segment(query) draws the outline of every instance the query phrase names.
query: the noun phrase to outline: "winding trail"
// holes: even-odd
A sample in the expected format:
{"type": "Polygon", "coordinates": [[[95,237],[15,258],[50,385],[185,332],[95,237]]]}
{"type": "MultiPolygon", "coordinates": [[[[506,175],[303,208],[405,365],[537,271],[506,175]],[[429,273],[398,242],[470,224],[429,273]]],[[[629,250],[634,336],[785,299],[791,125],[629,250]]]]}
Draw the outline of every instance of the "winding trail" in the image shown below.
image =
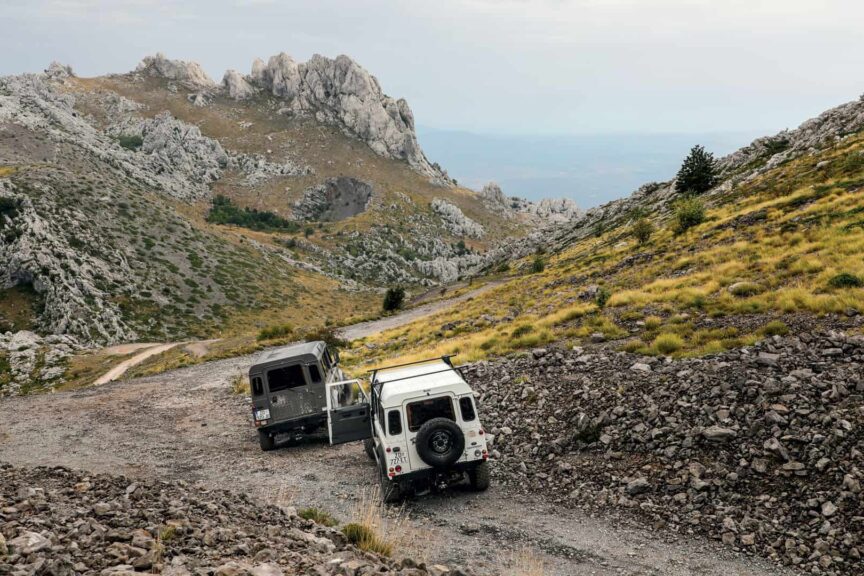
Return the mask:
{"type": "Polygon", "coordinates": [[[93,383],[95,385],[102,385],[120,378],[131,368],[151,357],[169,350],[178,345],[178,343],[168,343],[166,344],[157,344],[146,347],[143,351],[111,368],[111,369],[93,383]]]}

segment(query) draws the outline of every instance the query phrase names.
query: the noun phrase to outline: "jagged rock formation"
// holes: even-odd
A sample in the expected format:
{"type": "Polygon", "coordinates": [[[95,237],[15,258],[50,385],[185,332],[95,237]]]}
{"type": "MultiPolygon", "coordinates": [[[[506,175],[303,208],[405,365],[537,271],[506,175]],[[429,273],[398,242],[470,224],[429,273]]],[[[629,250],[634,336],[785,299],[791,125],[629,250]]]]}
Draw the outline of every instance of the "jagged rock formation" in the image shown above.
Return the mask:
{"type": "Polygon", "coordinates": [[[0,350],[4,351],[9,368],[9,382],[0,387],[0,396],[14,395],[29,387],[36,389],[46,389],[61,381],[66,369],[66,361],[73,354],[82,349],[76,338],[68,335],[53,335],[43,338],[32,332],[24,330],[13,333],[0,334],[0,350]]]}
{"type": "Polygon", "coordinates": [[[168,60],[163,53],[158,53],[154,56],[145,57],[135,70],[136,73],[160,77],[177,82],[188,88],[195,89],[215,88],[215,83],[197,63],[177,60],[168,60]]]}
{"type": "Polygon", "coordinates": [[[296,219],[323,221],[338,221],[360,214],[366,210],[372,197],[373,191],[372,186],[368,183],[347,177],[330,178],[322,184],[308,189],[304,193],[303,198],[295,203],[293,212],[296,219]]]}
{"type": "Polygon", "coordinates": [[[230,98],[237,100],[245,100],[255,95],[257,91],[240,73],[235,70],[227,70],[223,78],[222,87],[230,98]]]}
{"type": "MultiPolygon", "coordinates": [[[[342,55],[332,59],[315,54],[307,63],[297,63],[287,54],[281,53],[270,58],[266,64],[260,59],[253,63],[251,74],[245,78],[232,69],[226,72],[221,88],[228,96],[239,100],[251,97],[258,88],[286,101],[282,112],[301,114],[311,114],[320,121],[340,126],[345,132],[364,141],[380,156],[408,161],[410,166],[428,178],[443,185],[453,184],[445,172],[428,161],[417,143],[412,112],[404,99],[395,99],[384,94],[376,78],[349,57],[342,55]]],[[[153,57],[148,57],[136,68],[137,73],[161,76],[193,89],[213,89],[215,85],[197,64],[166,59],[161,53],[153,57]]],[[[201,99],[201,105],[206,105],[206,93],[193,96],[201,99]]]]}
{"type": "Polygon", "coordinates": [[[435,198],[431,204],[431,209],[441,217],[447,230],[455,236],[478,238],[484,236],[484,228],[478,223],[464,215],[459,207],[443,199],[435,198]]]}
{"type": "Polygon", "coordinates": [[[485,185],[478,194],[488,207],[507,217],[527,216],[535,225],[542,227],[569,222],[581,216],[582,212],[574,201],[566,198],[556,199],[549,199],[545,198],[536,203],[517,197],[507,197],[497,183],[491,182],[485,185]]]}
{"type": "Polygon", "coordinates": [[[517,489],[543,492],[557,503],[592,508],[614,507],[628,509],[656,525],[680,532],[698,531],[729,544],[819,574],[859,574],[864,548],[864,534],[860,529],[864,475],[864,380],[864,338],[833,333],[805,334],[794,337],[773,337],[755,345],[706,358],[675,360],[631,355],[593,347],[570,350],[540,349],[522,357],[477,363],[465,369],[469,380],[479,389],[485,424],[493,436],[500,481],[517,489]]]}
{"type": "MultiPolygon", "coordinates": [[[[0,521],[0,572],[7,574],[30,573],[37,565],[46,574],[101,574],[108,576],[213,574],[217,576],[278,576],[298,574],[392,574],[396,576],[426,576],[431,573],[410,560],[399,562],[354,548],[340,531],[302,519],[288,506],[262,506],[243,494],[208,489],[183,482],[146,481],[102,474],[87,475],[61,467],[25,469],[0,464],[0,496],[5,506],[0,521]]],[[[432,572],[437,576],[467,574],[459,569],[432,572]]]]}

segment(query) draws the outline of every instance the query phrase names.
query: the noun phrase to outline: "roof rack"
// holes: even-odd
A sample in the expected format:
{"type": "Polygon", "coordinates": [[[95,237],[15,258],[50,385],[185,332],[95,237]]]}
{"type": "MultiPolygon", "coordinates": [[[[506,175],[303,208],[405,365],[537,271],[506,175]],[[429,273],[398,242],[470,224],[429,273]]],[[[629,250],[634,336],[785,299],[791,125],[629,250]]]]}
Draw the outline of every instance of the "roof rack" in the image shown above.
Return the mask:
{"type": "Polygon", "coordinates": [[[439,360],[443,361],[452,367],[452,363],[450,359],[456,356],[458,354],[449,354],[438,357],[430,358],[407,363],[385,366],[374,369],[367,372],[373,375],[372,377],[374,381],[374,376],[378,371],[395,368],[425,363],[439,360]]]}
{"type": "Polygon", "coordinates": [[[460,369],[463,366],[455,367],[451,365],[449,366],[451,367],[441,370],[419,374],[412,375],[385,381],[380,383],[382,385],[414,378],[454,371],[461,375],[462,375],[460,369]]]}

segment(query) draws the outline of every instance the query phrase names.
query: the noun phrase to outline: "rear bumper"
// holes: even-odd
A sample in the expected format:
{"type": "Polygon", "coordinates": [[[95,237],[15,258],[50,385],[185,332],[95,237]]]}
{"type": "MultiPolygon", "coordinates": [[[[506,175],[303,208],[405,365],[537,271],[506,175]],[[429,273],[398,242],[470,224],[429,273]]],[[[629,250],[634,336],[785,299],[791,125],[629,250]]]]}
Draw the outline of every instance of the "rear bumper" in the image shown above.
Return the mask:
{"type": "Polygon", "coordinates": [[[273,435],[314,429],[326,424],[326,415],[320,414],[315,414],[287,419],[275,423],[271,423],[265,426],[256,427],[257,431],[273,435]]]}
{"type": "Polygon", "coordinates": [[[454,474],[467,472],[475,468],[488,460],[482,459],[460,462],[446,468],[427,468],[411,472],[398,474],[391,478],[391,481],[396,481],[402,483],[412,483],[426,481],[439,477],[445,477],[454,474]]]}

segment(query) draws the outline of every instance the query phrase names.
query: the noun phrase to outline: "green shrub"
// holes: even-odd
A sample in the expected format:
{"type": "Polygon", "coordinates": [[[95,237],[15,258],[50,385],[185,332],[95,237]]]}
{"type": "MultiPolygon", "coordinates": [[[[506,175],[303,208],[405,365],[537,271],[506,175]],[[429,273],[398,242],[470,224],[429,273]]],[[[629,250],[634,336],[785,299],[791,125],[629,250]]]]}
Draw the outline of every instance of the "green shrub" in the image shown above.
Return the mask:
{"type": "Polygon", "coordinates": [[[304,229],[303,234],[304,232],[304,237],[308,238],[313,235],[314,235],[315,231],[314,227],[308,226],[304,229]]]}
{"type": "Polygon", "coordinates": [[[331,527],[336,526],[338,523],[330,513],[313,507],[305,508],[298,511],[298,516],[304,519],[313,521],[324,526],[331,527]]]}
{"type": "Polygon", "coordinates": [[[405,290],[401,287],[392,287],[387,289],[383,300],[382,307],[385,312],[395,311],[399,309],[403,306],[405,295],[405,290]]]}
{"type": "Polygon", "coordinates": [[[705,208],[702,202],[695,198],[685,198],[676,203],[674,218],[674,230],[676,234],[681,234],[689,229],[702,223],[705,218],[705,208]]]}
{"type": "Polygon", "coordinates": [[[307,332],[304,337],[306,341],[323,341],[331,348],[345,348],[349,346],[349,342],[339,336],[334,327],[330,326],[324,326],[307,332]]]}
{"type": "Polygon", "coordinates": [[[281,324],[267,327],[259,331],[257,338],[259,341],[290,337],[294,334],[294,327],[290,324],[281,324]]]}
{"type": "Polygon", "coordinates": [[[774,336],[776,335],[781,336],[785,335],[789,333],[789,329],[787,325],[783,322],[778,320],[773,320],[764,326],[761,330],[762,334],[766,336],[774,336]]]}
{"type": "Polygon", "coordinates": [[[231,224],[258,231],[269,231],[296,232],[300,229],[297,223],[285,219],[271,212],[247,208],[241,208],[236,205],[228,198],[222,195],[218,195],[213,199],[211,208],[206,217],[207,222],[218,224],[231,224]]]}
{"type": "Polygon", "coordinates": [[[126,149],[135,151],[141,148],[143,144],[143,137],[139,135],[120,135],[117,140],[120,146],[126,149]]]}
{"type": "Polygon", "coordinates": [[[533,273],[540,273],[544,271],[545,267],[545,261],[541,255],[536,255],[530,267],[530,271],[533,275],[533,273]]]}
{"type": "Polygon", "coordinates": [[[641,217],[632,225],[631,232],[636,239],[639,245],[643,245],[647,243],[654,231],[654,226],[647,218],[641,217]]]}
{"type": "Polygon", "coordinates": [[[684,343],[681,337],[673,333],[665,333],[657,336],[653,342],[652,346],[656,352],[666,355],[676,352],[683,347],[684,343]]]}
{"type": "Polygon", "coordinates": [[[611,296],[611,292],[605,287],[601,286],[599,289],[595,298],[595,302],[598,308],[604,308],[608,302],[611,296]]]}
{"type": "Polygon", "coordinates": [[[828,281],[828,285],[833,288],[855,288],[864,286],[864,280],[853,274],[847,272],[843,272],[834,276],[828,281]]]}

